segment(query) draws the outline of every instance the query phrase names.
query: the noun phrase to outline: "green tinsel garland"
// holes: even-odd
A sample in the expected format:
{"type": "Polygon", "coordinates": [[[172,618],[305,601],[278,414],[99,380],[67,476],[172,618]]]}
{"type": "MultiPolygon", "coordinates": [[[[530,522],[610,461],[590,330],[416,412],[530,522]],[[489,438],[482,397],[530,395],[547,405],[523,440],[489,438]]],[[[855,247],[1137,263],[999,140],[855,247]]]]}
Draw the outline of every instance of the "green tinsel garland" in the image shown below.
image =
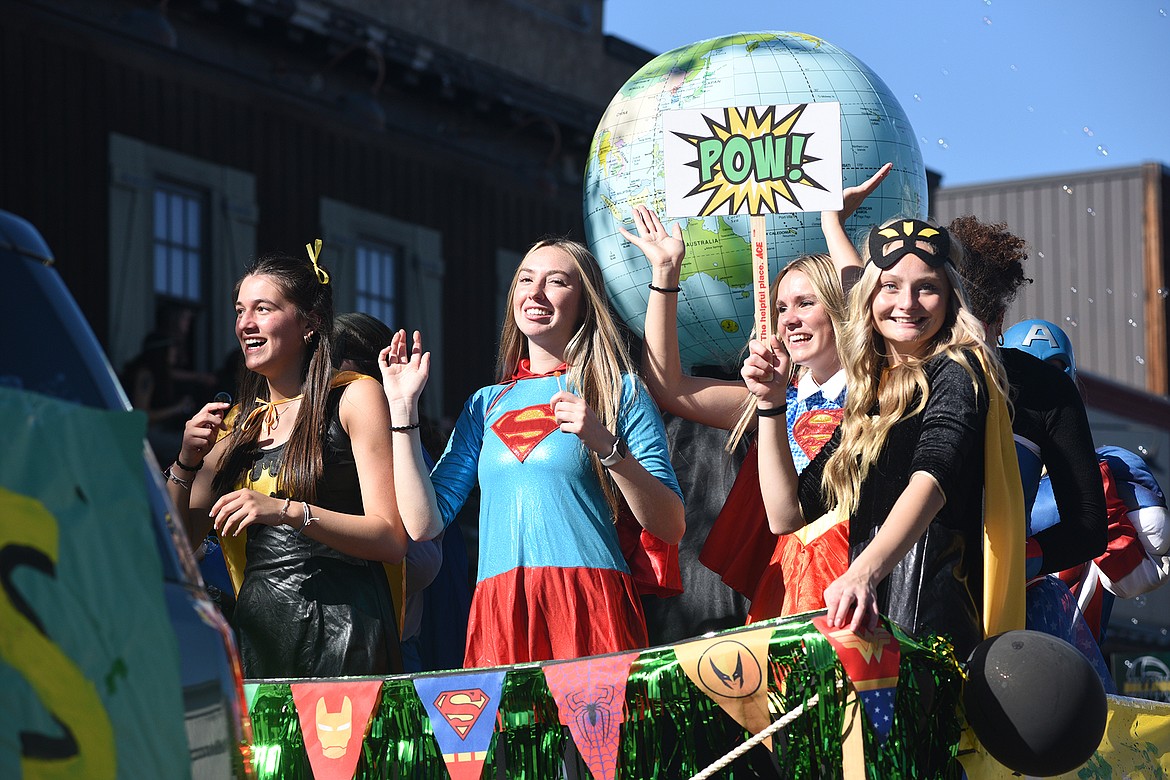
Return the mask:
{"type": "MultiPolygon", "coordinates": [[[[831,647],[804,615],[751,625],[750,630],[770,625],[775,630],[770,646],[771,681],[768,698],[774,720],[818,693],[820,701],[775,737],[773,754],[758,746],[725,770],[722,779],[773,776],[808,780],[841,776],[841,732],[846,692],[837,685],[844,675],[831,647]],[[783,676],[783,693],[775,684],[783,676]]],[[[670,647],[644,650],[630,670],[626,693],[626,720],[622,727],[618,777],[623,779],[689,777],[715,761],[751,736],[687,679],[670,647]]],[[[948,642],[933,637],[920,643],[894,628],[902,653],[894,722],[887,742],[879,747],[875,734],[867,726],[864,736],[867,773],[870,779],[958,777],[957,762],[952,761],[959,734],[958,708],[963,678],[948,642]]],[[[566,763],[582,777],[590,776],[563,726],[539,665],[511,667],[504,682],[497,725],[482,776],[538,780],[561,776],[566,763]]],[[[355,778],[447,780],[448,774],[425,711],[408,676],[385,680],[381,705],[373,715],[355,778]]],[[[288,682],[261,683],[252,704],[254,763],[258,780],[296,780],[312,776],[288,682]]]]}

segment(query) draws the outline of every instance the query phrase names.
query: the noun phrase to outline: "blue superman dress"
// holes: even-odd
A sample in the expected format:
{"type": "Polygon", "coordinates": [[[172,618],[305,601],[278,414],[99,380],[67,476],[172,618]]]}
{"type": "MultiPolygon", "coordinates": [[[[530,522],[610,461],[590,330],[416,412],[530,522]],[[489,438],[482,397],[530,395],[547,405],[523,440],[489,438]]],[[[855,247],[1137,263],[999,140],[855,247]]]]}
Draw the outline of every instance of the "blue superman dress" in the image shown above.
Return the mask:
{"type": "MultiPolygon", "coordinates": [[[[559,431],[548,401],[566,385],[562,375],[527,378],[481,389],[466,402],[445,451],[431,475],[444,525],[451,523],[476,485],[480,487],[480,527],[478,581],[471,605],[465,666],[478,667],[577,657],[646,647],[647,633],[636,585],[623,555],[613,517],[584,445],[576,435],[559,431]]],[[[626,376],[617,434],[627,442],[630,455],[682,498],[669,458],[663,424],[648,392],[638,379],[626,376]]]]}

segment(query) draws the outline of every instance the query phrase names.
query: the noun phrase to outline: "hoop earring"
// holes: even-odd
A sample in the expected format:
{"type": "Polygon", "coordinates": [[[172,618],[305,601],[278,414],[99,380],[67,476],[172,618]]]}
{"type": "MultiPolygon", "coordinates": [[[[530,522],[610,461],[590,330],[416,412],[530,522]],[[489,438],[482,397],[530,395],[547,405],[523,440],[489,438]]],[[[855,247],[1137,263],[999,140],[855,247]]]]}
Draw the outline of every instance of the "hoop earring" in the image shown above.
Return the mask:
{"type": "Polygon", "coordinates": [[[1002,332],[997,336],[997,346],[1003,347],[1005,342],[1004,341],[1004,336],[1002,332]]]}
{"type": "Polygon", "coordinates": [[[312,333],[306,333],[304,336],[304,342],[307,346],[311,343],[313,335],[312,333]]]}

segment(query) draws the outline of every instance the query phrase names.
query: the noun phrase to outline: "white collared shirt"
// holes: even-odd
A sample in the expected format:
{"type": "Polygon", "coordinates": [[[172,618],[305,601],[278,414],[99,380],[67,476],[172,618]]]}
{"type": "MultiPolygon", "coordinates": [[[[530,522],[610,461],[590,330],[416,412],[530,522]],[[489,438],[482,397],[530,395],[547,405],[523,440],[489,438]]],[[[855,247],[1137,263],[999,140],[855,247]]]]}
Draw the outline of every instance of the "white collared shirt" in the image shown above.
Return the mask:
{"type": "Polygon", "coordinates": [[[818,384],[810,372],[806,372],[798,381],[796,399],[799,403],[815,393],[821,392],[825,399],[836,399],[845,387],[846,375],[843,367],[822,384],[818,384]]]}

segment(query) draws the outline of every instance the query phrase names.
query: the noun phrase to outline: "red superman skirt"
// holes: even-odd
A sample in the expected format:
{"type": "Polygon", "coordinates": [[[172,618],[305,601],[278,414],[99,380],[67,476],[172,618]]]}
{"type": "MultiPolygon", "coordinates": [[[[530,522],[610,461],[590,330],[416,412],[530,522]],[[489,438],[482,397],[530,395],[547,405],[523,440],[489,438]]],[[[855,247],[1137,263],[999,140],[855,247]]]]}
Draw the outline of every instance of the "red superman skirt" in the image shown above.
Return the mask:
{"type": "Polygon", "coordinates": [[[824,589],[848,569],[850,558],[848,535],[849,524],[847,519],[840,519],[834,514],[828,514],[793,533],[777,538],[772,557],[758,583],[753,595],[747,623],[783,616],[824,609],[824,589]]]}
{"type": "Polygon", "coordinates": [[[471,668],[580,657],[644,648],[648,643],[645,620],[633,577],[617,570],[580,567],[520,567],[477,583],[471,605],[464,667],[471,668]]]}
{"type": "Polygon", "coordinates": [[[701,552],[700,561],[721,576],[725,583],[751,600],[748,622],[790,615],[824,608],[824,588],[847,570],[849,562],[848,522],[822,518],[792,534],[777,537],[769,530],[759,486],[757,451],[754,444],[746,456],[736,480],[701,552]]]}

